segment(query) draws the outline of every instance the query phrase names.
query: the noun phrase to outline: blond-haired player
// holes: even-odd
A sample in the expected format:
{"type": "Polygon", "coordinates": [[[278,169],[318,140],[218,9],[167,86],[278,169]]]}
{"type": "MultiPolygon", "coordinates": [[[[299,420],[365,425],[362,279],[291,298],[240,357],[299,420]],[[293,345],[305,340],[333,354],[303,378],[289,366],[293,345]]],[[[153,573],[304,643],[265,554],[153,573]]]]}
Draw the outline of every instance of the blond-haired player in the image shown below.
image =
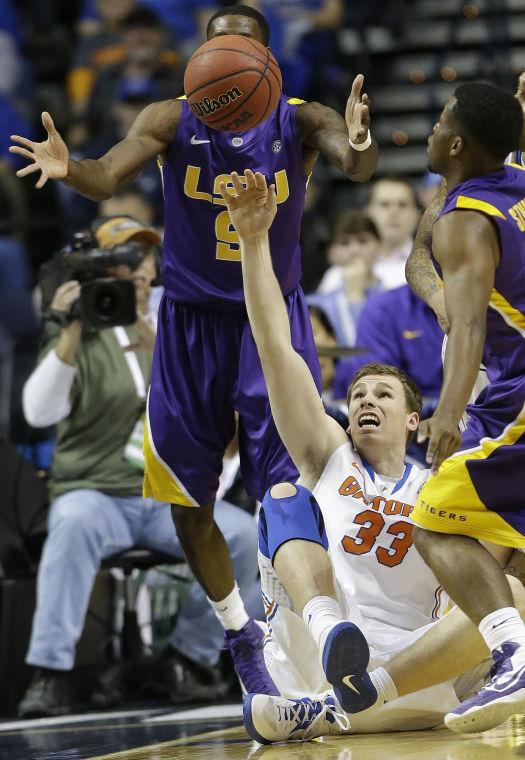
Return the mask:
{"type": "Polygon", "coordinates": [[[407,441],[418,425],[421,400],[416,386],[404,373],[387,365],[369,365],[361,369],[349,389],[349,429],[347,433],[325,413],[308,368],[292,346],[286,309],[272,266],[267,233],[275,213],[275,194],[262,175],[247,170],[244,177],[232,174],[233,193],[223,183],[221,191],[240,237],[245,296],[249,317],[268,387],[273,416],[280,434],[299,471],[301,484],[281,483],[272,487],[263,500],[260,519],[259,556],[270,630],[265,649],[267,667],[282,696],[248,695],[245,701],[245,724],[250,734],[260,742],[306,739],[350,730],[345,712],[371,707],[352,718],[352,731],[403,730],[435,726],[458,702],[452,679],[483,660],[486,653],[474,627],[458,612],[436,624],[448,603],[437,581],[413,547],[410,514],[428,474],[404,463],[407,441]],[[397,687],[381,664],[405,649],[416,658],[426,651],[442,651],[449,637],[458,642],[457,631],[463,634],[451,660],[438,672],[430,666],[426,684],[420,674],[406,687],[407,692],[445,682],[398,699],[397,687]],[[375,670],[367,676],[370,654],[375,670]],[[432,633],[428,647],[423,641],[432,633]],[[440,635],[432,632],[443,625],[440,635]]]}

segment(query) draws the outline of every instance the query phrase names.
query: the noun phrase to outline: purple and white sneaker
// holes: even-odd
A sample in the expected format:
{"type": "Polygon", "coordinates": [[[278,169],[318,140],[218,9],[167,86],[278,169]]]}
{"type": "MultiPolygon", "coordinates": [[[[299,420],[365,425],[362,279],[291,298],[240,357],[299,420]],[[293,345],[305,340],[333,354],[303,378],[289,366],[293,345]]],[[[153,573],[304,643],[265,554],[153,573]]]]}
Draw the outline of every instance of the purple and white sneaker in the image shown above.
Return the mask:
{"type": "Polygon", "coordinates": [[[243,714],[245,728],[250,737],[261,744],[290,741],[308,741],[321,736],[350,733],[350,723],[331,691],[326,693],[310,698],[292,699],[254,694],[249,694],[244,697],[243,714]]]}
{"type": "Polygon", "coordinates": [[[514,642],[505,642],[499,649],[493,650],[494,664],[491,670],[491,681],[477,693],[463,702],[455,709],[446,715],[444,721],[447,727],[454,732],[476,733],[488,730],[500,724],[515,714],[525,714],[525,646],[521,646],[514,642]]]}
{"type": "Polygon", "coordinates": [[[254,693],[277,696],[279,693],[266,668],[263,650],[263,641],[265,633],[264,625],[250,619],[240,631],[230,630],[225,631],[226,646],[230,653],[243,693],[254,693]]]}

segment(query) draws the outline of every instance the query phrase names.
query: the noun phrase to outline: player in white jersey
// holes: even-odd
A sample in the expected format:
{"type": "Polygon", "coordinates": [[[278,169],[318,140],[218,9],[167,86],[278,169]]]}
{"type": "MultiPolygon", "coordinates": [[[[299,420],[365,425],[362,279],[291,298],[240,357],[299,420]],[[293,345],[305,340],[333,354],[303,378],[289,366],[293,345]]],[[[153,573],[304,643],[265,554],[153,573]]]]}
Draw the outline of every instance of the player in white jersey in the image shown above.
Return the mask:
{"type": "Polygon", "coordinates": [[[233,193],[224,183],[220,188],[241,239],[241,253],[247,309],[268,387],[273,416],[280,434],[301,475],[300,484],[275,484],[264,498],[260,515],[260,569],[270,628],[265,648],[268,669],[282,696],[248,695],[245,700],[245,724],[250,734],[260,742],[302,739],[351,730],[345,712],[371,707],[352,719],[352,731],[408,730],[438,725],[446,712],[459,703],[452,679],[484,659],[484,650],[468,620],[452,615],[437,624],[447,603],[436,579],[413,548],[410,514],[428,474],[404,463],[406,446],[419,421],[422,397],[412,380],[395,368],[384,365],[369,365],[358,372],[349,389],[349,436],[336,422],[326,415],[308,368],[292,347],[285,304],[272,268],[267,232],[275,213],[274,188],[267,191],[264,176],[247,171],[242,179],[232,174],[233,193]],[[415,660],[427,651],[443,653],[452,635],[460,630],[462,642],[441,673],[430,672],[427,681],[418,675],[399,700],[395,684],[382,666],[399,651],[414,652],[415,660]],[[443,635],[430,637],[430,647],[420,644],[436,626],[442,626],[443,635]],[[367,675],[370,654],[375,671],[367,675]]]}

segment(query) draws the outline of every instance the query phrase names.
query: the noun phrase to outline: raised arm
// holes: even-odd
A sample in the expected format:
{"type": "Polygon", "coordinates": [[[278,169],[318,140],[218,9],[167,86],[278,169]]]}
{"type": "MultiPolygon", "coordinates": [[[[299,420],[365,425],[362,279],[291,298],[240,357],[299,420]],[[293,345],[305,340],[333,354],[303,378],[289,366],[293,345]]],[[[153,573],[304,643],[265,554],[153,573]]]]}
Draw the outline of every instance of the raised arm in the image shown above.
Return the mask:
{"type": "Polygon", "coordinates": [[[173,100],[154,103],[146,107],[138,116],[125,139],[114,146],[101,158],[76,161],[70,158],[68,148],[56,128],[50,115],[46,111],[42,115],[42,122],[47,133],[47,139],[40,144],[18,135],[12,135],[11,140],[17,144],[10,147],[10,152],[17,153],[32,162],[17,172],[17,176],[22,177],[38,171],[42,172],[35,186],[40,189],[50,179],[60,180],[82,195],[96,201],[110,197],[116,189],[132,180],[149,160],[166,150],[175,132],[180,112],[180,101],[173,100]]]}
{"type": "Polygon", "coordinates": [[[308,103],[297,109],[297,124],[303,145],[312,151],[306,166],[307,171],[311,170],[318,153],[322,154],[354,181],[363,182],[369,180],[378,165],[378,149],[376,141],[373,137],[369,146],[363,150],[351,148],[350,141],[356,145],[365,145],[369,137],[370,114],[369,109],[369,99],[366,93],[361,94],[364,78],[360,73],[355,78],[347,104],[344,120],[335,110],[316,102],[308,103]]]}
{"type": "Polygon", "coordinates": [[[405,267],[406,280],[414,292],[433,309],[443,330],[448,333],[448,322],[446,317],[444,293],[441,281],[431,260],[431,249],[432,229],[443,207],[446,195],[446,188],[443,180],[436,195],[423,214],[418,227],[413,245],[405,267]]]}
{"type": "Polygon", "coordinates": [[[261,361],[268,390],[272,413],[279,434],[305,482],[315,484],[334,448],[348,440],[345,433],[335,421],[326,415],[318,392],[308,366],[292,346],[289,321],[283,296],[273,270],[267,233],[276,212],[275,188],[271,186],[268,190],[264,176],[247,170],[242,178],[233,173],[230,186],[221,185],[221,193],[226,202],[233,224],[239,233],[245,298],[250,323],[261,361]]]}
{"type": "Polygon", "coordinates": [[[495,269],[499,261],[499,243],[497,233],[490,220],[477,211],[452,211],[439,219],[433,230],[433,253],[442,268],[447,319],[450,325],[444,363],[444,378],[439,402],[432,418],[420,424],[418,441],[430,436],[427,459],[434,473],[443,460],[454,452],[460,441],[458,425],[471,393],[478,374],[484,347],[488,304],[494,284],[495,269]]]}

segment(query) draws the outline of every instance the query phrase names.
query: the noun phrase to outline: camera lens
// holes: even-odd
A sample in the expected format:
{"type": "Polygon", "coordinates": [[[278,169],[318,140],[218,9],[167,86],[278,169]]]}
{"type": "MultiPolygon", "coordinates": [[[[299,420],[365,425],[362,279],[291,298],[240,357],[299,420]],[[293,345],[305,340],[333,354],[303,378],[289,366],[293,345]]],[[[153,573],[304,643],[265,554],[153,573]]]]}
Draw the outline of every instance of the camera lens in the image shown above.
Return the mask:
{"type": "Polygon", "coordinates": [[[106,317],[111,317],[120,310],[120,299],[113,289],[106,286],[100,286],[93,301],[93,305],[101,318],[106,317]]]}
{"type": "Polygon", "coordinates": [[[89,281],[81,285],[81,301],[82,315],[85,322],[93,327],[106,327],[116,325],[132,324],[136,318],[135,290],[133,284],[129,281],[108,278],[89,281]]]}

